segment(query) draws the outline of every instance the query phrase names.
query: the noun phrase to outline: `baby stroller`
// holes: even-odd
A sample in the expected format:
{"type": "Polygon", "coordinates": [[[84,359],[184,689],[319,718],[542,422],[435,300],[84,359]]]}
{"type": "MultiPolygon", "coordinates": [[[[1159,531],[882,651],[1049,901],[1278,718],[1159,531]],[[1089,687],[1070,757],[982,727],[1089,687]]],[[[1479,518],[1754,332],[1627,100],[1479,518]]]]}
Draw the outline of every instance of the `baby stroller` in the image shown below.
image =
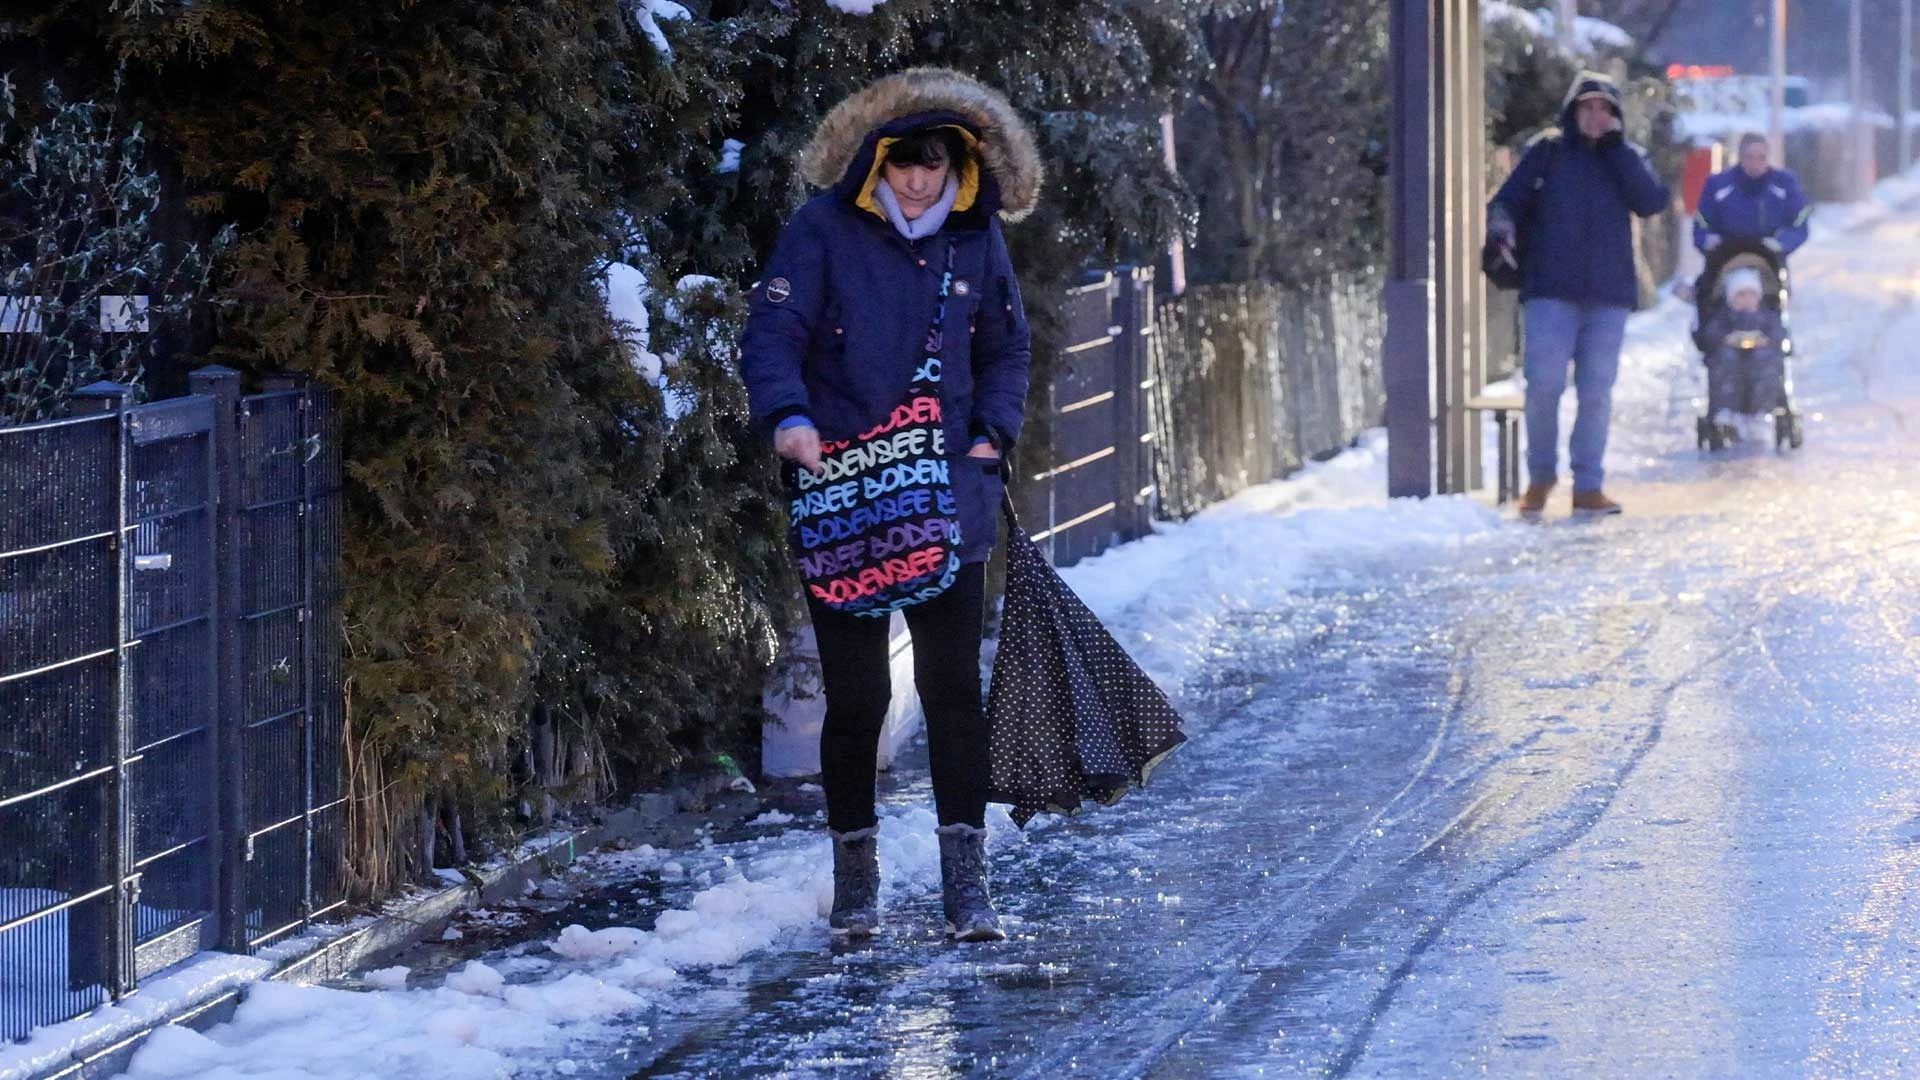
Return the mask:
{"type": "Polygon", "coordinates": [[[1791,400],[1792,342],[1789,321],[1790,278],[1782,255],[1756,240],[1728,239],[1708,254],[1706,267],[1695,284],[1696,318],[1692,335],[1705,363],[1712,361],[1717,350],[1734,349],[1739,360],[1731,378],[1710,378],[1707,406],[1696,422],[1697,443],[1702,450],[1719,451],[1739,441],[1740,430],[1725,420],[1729,414],[1745,416],[1771,415],[1775,449],[1800,448],[1803,443],[1803,424],[1791,400]],[[1748,327],[1727,334],[1727,326],[1740,321],[1728,315],[1727,279],[1743,270],[1757,274],[1761,287],[1761,309],[1777,319],[1777,333],[1762,333],[1748,327]],[[1776,347],[1778,355],[1777,381],[1770,369],[1774,358],[1767,354],[1764,364],[1756,361],[1776,347]]]}

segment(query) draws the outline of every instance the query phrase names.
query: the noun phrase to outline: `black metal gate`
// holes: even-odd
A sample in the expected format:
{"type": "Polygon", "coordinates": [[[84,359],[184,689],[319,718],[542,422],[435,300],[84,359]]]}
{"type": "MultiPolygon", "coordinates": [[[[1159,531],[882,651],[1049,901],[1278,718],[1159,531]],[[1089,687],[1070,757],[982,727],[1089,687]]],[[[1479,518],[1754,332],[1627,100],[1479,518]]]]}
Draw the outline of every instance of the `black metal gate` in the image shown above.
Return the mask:
{"type": "Polygon", "coordinates": [[[238,416],[240,456],[237,570],[240,574],[237,660],[241,668],[237,760],[244,763],[243,815],[236,872],[245,875],[247,907],[235,913],[244,936],[234,944],[250,951],[304,927],[309,920],[344,904],[345,770],[337,602],[339,457],[329,398],[284,380],[273,380],[266,393],[240,401],[238,416]]]}
{"type": "Polygon", "coordinates": [[[101,384],[80,393],[74,418],[0,430],[0,1039],[12,1039],[129,993],[141,979],[209,947],[250,950],[340,902],[341,729],[335,528],[339,464],[325,396],[285,384],[242,402],[237,373],[210,368],[195,377],[195,396],[129,408],[125,388],[101,384]]]}
{"type": "Polygon", "coordinates": [[[1155,430],[1151,409],[1152,380],[1150,339],[1154,332],[1153,273],[1150,269],[1124,268],[1068,292],[1063,366],[1050,387],[1046,445],[1031,457],[1016,493],[1032,535],[1056,566],[1064,567],[1150,532],[1155,500],[1154,470],[1155,430]]]}

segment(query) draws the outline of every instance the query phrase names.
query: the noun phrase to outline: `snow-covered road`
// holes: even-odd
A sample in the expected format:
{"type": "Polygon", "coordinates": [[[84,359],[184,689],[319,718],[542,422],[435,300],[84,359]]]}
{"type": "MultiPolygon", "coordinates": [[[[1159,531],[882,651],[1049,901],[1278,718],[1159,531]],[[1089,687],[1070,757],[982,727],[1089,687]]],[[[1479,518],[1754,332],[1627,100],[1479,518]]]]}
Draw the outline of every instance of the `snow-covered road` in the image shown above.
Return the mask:
{"type": "Polygon", "coordinates": [[[1620,1076],[1907,1076],[1920,1069],[1920,388],[1920,216],[1898,215],[1857,233],[1824,236],[1796,262],[1797,391],[1809,419],[1807,448],[1791,457],[1755,449],[1708,462],[1692,448],[1683,308],[1672,304],[1636,318],[1616,410],[1613,488],[1629,515],[1593,525],[1516,526],[1468,499],[1386,504],[1377,443],[1069,573],[1157,676],[1182,686],[1194,741],[1156,774],[1154,789],[1086,819],[998,835],[994,869],[1015,936],[1003,946],[954,948],[937,934],[932,825],[919,772],[906,770],[884,828],[891,925],[871,946],[830,948],[823,927],[825,841],[806,827],[676,858],[639,852],[601,868],[658,883],[674,912],[647,915],[641,928],[572,932],[515,948],[448,977],[389,972],[374,990],[267,988],[211,1036],[169,1031],[136,1060],[133,1077],[465,1079],[490,1076],[1429,1076],[1458,1074],[1620,1076]]]}

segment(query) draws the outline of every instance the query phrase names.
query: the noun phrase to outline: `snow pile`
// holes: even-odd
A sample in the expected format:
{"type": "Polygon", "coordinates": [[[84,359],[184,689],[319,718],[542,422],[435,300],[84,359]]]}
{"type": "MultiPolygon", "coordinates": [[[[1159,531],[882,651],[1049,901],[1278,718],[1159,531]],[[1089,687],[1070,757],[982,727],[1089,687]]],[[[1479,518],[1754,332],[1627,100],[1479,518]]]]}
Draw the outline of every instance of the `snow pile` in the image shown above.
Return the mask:
{"type": "Polygon", "coordinates": [[[1212,642],[1229,616],[1280,604],[1305,582],[1334,583],[1339,575],[1326,565],[1330,555],[1412,555],[1422,551],[1448,551],[1499,528],[1499,516],[1483,503],[1464,497],[1406,500],[1386,499],[1386,434],[1377,430],[1364,438],[1361,445],[1286,481],[1254,488],[1183,523],[1161,525],[1156,534],[1063,571],[1063,578],[1163,686],[1176,690],[1208,659],[1212,642]]]}
{"type": "MultiPolygon", "coordinates": [[[[704,852],[700,876],[721,879],[693,894],[685,907],[661,913],[653,929],[568,927],[540,953],[516,956],[512,950],[470,962],[433,987],[406,988],[411,972],[395,967],[362,977],[362,991],[263,983],[253,986],[231,1022],[202,1035],[183,1028],[163,1028],[139,1051],[127,1076],[136,1080],[228,1080],[269,1074],[279,1080],[354,1080],[370,1076],[404,1076],[408,1080],[480,1080],[517,1076],[525,1062],[553,1062],[571,1046],[624,1036],[635,1030],[634,1016],[653,1005],[671,1007],[684,972],[722,968],[798,935],[823,943],[832,890],[829,840],[821,833],[801,832],[704,852]]],[[[894,899],[938,889],[936,818],[925,808],[883,813],[880,849],[888,895],[894,899]]],[[[658,852],[648,849],[595,858],[595,869],[657,862],[658,852]]]]}
{"type": "Polygon", "coordinates": [[[22,1080],[71,1063],[78,1047],[99,1045],[100,1040],[129,1035],[166,1019],[189,1005],[264,977],[272,969],[273,961],[263,957],[246,957],[223,954],[207,954],[170,973],[141,983],[139,993],[80,1018],[39,1028],[25,1041],[0,1046],[0,1080],[22,1080]]]}
{"type": "Polygon", "coordinates": [[[1920,201],[1920,165],[1905,174],[1888,177],[1877,182],[1870,197],[1862,202],[1847,204],[1824,204],[1818,208],[1813,220],[1816,229],[1823,232],[1847,232],[1882,221],[1897,211],[1920,201]]]}
{"type": "Polygon", "coordinates": [[[870,15],[887,0],[827,0],[828,6],[845,13],[857,15],[870,15]]]}
{"type": "Polygon", "coordinates": [[[478,1080],[510,1077],[518,1071],[515,1063],[540,1056],[565,1042],[565,1030],[574,1025],[605,1023],[642,1005],[637,995],[586,975],[570,973],[542,987],[510,986],[498,995],[473,995],[448,987],[416,992],[361,992],[265,982],[253,987],[232,1022],[203,1035],[181,1027],[162,1027],[137,1054],[127,1076],[147,1080],[215,1080],[264,1075],[289,1080],[324,1077],[406,1076],[407,1080],[478,1080]]]}
{"type": "MultiPolygon", "coordinates": [[[[1544,44],[1559,46],[1556,13],[1549,8],[1527,9],[1506,0],[1482,0],[1482,24],[1501,22],[1514,26],[1538,39],[1544,44]]],[[[1578,16],[1573,27],[1572,54],[1580,58],[1592,58],[1603,54],[1631,52],[1635,45],[1634,37],[1617,25],[1598,18],[1578,16]]]]}
{"type": "Polygon", "coordinates": [[[729,138],[723,141],[721,159],[717,168],[717,172],[722,175],[738,173],[740,169],[741,155],[745,148],[745,144],[738,140],[729,138]]]}
{"type": "Polygon", "coordinates": [[[404,966],[394,966],[369,972],[362,976],[363,984],[374,989],[393,991],[405,989],[411,970],[404,966]]]}

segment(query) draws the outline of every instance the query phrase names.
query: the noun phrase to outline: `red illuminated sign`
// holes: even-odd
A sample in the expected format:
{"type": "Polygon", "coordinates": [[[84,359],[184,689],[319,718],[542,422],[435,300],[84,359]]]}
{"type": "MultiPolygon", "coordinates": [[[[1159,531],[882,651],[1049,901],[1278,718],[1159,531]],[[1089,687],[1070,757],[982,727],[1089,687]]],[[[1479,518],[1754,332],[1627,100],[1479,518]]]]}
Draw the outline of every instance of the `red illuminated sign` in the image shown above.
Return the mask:
{"type": "Polygon", "coordinates": [[[1671,64],[1667,71],[1668,80],[1693,79],[1714,79],[1731,77],[1736,73],[1731,65],[1697,65],[1671,64]]]}

